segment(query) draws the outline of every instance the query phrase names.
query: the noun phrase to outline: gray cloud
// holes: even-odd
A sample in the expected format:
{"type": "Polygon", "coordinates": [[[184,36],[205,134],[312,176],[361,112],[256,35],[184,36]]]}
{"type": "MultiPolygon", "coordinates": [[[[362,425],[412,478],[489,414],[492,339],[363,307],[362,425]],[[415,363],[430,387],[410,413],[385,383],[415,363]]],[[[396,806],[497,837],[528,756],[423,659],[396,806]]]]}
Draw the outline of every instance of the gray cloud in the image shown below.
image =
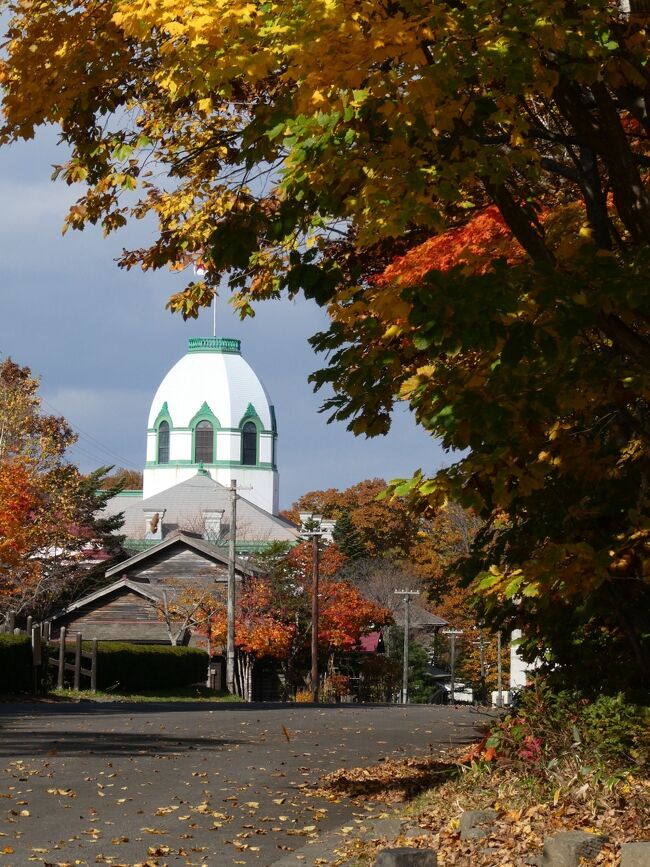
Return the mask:
{"type": "MultiPolygon", "coordinates": [[[[147,240],[147,225],[135,224],[119,235],[104,239],[98,229],[60,235],[64,216],[77,191],[50,181],[52,165],[64,158],[50,129],[36,141],[0,149],[0,353],[28,366],[42,377],[42,392],[49,404],[81,430],[79,444],[70,455],[86,471],[106,462],[141,468],[144,461],[146,422],[150,402],[163,375],[184,354],[188,337],[212,334],[212,313],[206,310],[197,321],[186,322],[163,309],[169,295],[183,286],[184,274],[124,272],[113,261],[124,246],[135,246],[147,240]]],[[[260,306],[254,319],[241,323],[223,299],[218,304],[218,334],[241,338],[243,353],[265,384],[277,409],[282,506],[287,506],[304,491],[325,487],[345,487],[364,478],[409,476],[417,467],[432,471],[448,460],[438,444],[416,428],[407,412],[398,412],[390,436],[368,441],[356,438],[340,424],[328,425],[318,410],[321,400],[307,383],[308,374],[325,363],[311,351],[306,338],[327,324],[324,312],[306,300],[271,302],[260,306]]]]}

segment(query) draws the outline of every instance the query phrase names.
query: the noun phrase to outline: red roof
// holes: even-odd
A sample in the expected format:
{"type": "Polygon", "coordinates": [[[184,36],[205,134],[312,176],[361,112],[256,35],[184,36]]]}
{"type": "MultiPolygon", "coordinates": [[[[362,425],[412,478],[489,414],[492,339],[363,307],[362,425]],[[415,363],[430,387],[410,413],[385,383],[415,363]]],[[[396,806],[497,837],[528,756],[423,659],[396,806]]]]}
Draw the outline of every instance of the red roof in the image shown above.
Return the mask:
{"type": "Polygon", "coordinates": [[[380,631],[376,631],[360,637],[359,642],[359,649],[363,652],[373,653],[377,652],[382,636],[380,631]]]}

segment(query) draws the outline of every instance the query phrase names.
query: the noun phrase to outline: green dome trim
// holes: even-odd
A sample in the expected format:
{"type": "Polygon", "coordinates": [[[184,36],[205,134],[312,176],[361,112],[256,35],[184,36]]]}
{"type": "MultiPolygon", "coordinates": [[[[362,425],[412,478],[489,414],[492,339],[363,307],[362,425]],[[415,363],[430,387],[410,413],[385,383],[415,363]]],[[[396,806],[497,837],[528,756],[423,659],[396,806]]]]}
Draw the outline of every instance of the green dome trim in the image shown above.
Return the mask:
{"type": "Polygon", "coordinates": [[[259,431],[264,430],[264,425],[255,408],[252,403],[249,402],[247,407],[238,425],[239,429],[243,428],[244,424],[249,421],[254,422],[259,431]]]}
{"type": "Polygon", "coordinates": [[[157,431],[161,423],[166,420],[169,425],[171,431],[173,427],[172,419],[169,412],[168,405],[167,401],[165,401],[162,406],[157,416],[153,426],[153,430],[157,431]]]}
{"type": "Polygon", "coordinates": [[[189,428],[193,430],[199,422],[205,420],[211,422],[215,431],[221,428],[220,422],[214,414],[206,401],[205,400],[198,411],[189,422],[189,428]]]}
{"type": "Polygon", "coordinates": [[[188,339],[188,353],[205,353],[205,352],[228,354],[241,354],[241,342],[239,339],[223,337],[197,337],[188,339]]]}

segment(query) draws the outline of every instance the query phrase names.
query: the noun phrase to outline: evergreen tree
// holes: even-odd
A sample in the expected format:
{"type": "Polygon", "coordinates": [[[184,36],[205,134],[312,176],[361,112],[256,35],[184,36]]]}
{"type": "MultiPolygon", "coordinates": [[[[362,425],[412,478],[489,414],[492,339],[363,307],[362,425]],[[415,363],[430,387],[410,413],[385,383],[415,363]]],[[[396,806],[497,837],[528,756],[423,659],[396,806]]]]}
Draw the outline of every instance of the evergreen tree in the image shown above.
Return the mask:
{"type": "Polygon", "coordinates": [[[333,532],[333,538],[339,548],[346,556],[350,560],[356,560],[366,555],[366,547],[360,533],[355,526],[347,510],[341,514],[336,523],[333,532]]]}
{"type": "MultiPolygon", "coordinates": [[[[430,661],[425,647],[417,641],[409,641],[409,702],[414,703],[429,703],[433,697],[435,683],[432,676],[430,661]]],[[[390,626],[389,645],[390,658],[396,663],[399,674],[399,682],[395,685],[398,692],[401,687],[401,681],[403,661],[403,650],[404,632],[403,627],[396,625],[390,626]]]]}

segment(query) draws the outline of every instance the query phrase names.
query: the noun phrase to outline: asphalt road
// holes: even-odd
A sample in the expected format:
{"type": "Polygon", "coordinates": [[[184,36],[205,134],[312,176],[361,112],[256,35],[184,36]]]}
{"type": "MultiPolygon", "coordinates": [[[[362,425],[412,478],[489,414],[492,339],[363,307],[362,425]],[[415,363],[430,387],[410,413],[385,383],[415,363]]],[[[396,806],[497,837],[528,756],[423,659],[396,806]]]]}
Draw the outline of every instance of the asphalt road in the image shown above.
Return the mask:
{"type": "Polygon", "coordinates": [[[338,768],[373,764],[385,757],[420,755],[474,739],[479,717],[472,711],[434,706],[314,706],[170,704],[140,705],[82,703],[77,705],[64,704],[0,705],[0,867],[27,867],[32,863],[44,865],[224,865],[244,864],[268,867],[319,834],[380,809],[323,800],[308,794],[306,789],[323,775],[338,768]]]}

